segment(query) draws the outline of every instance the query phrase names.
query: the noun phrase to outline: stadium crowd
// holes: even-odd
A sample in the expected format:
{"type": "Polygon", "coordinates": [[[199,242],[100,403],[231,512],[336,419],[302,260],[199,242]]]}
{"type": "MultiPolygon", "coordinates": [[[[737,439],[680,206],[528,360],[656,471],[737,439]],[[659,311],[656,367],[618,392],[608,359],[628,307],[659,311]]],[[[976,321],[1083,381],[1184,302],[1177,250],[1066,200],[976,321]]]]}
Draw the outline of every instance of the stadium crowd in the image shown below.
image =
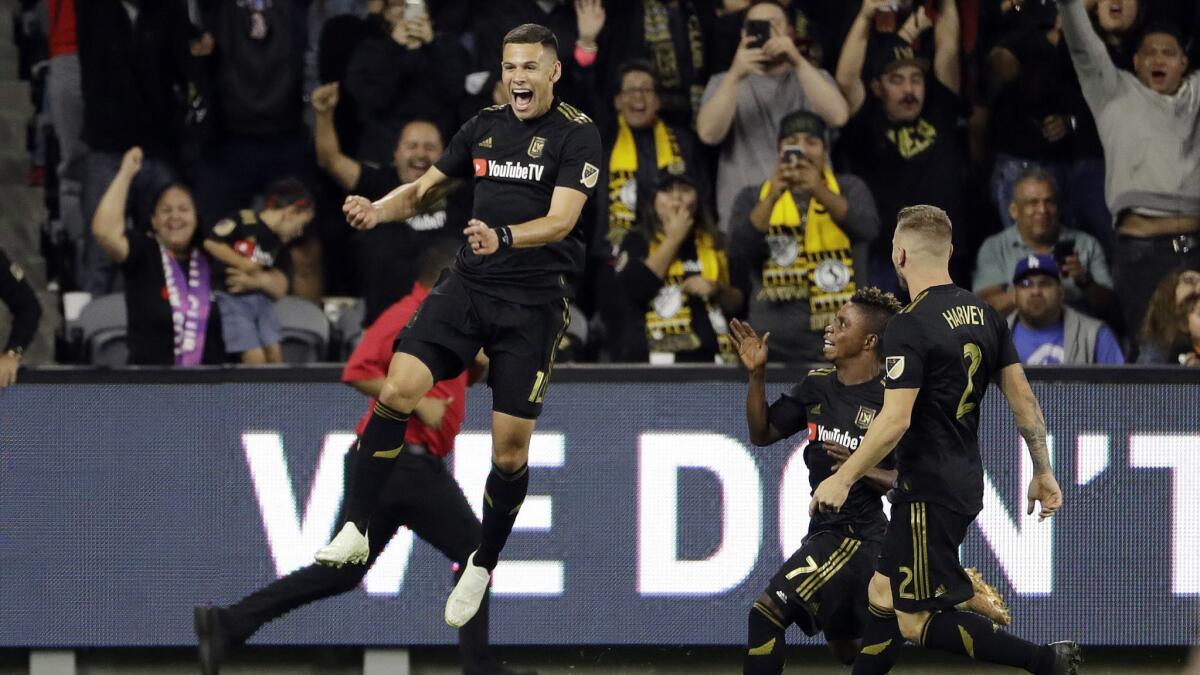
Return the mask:
{"type": "MultiPolygon", "coordinates": [[[[772,361],[820,361],[823,329],[858,287],[875,286],[901,293],[890,257],[895,214],[909,204],[932,204],[947,210],[954,224],[953,278],[1009,317],[1020,356],[1027,364],[1156,363],[1200,365],[1200,79],[1189,67],[1199,55],[1200,3],[1165,0],[146,0],[24,0],[18,42],[38,109],[29,140],[32,164],[43,169],[48,213],[41,244],[54,290],[125,297],[129,363],[160,364],[279,361],[284,295],[307,299],[334,318],[350,306],[329,298],[358,298],[361,308],[338,337],[350,347],[363,328],[413,288],[421,252],[447,239],[461,242],[472,191],[454,192],[428,213],[362,233],[348,228],[340,208],[347,193],[377,199],[429,169],[456,128],[483,107],[508,102],[499,80],[501,36],[520,23],[541,22],[556,31],[563,71],[555,93],[593,118],[601,130],[606,164],[581,224],[590,242],[585,273],[575,279],[574,320],[559,346],[559,361],[656,362],[736,362],[727,326],[736,317],[772,334],[772,361]]],[[[59,360],[89,359],[64,328],[59,360]]],[[[9,342],[0,373],[21,357],[22,344],[9,342]]],[[[327,346],[315,358],[335,360],[349,351],[327,346]]],[[[13,321],[38,323],[38,311],[28,310],[13,321]]]]}

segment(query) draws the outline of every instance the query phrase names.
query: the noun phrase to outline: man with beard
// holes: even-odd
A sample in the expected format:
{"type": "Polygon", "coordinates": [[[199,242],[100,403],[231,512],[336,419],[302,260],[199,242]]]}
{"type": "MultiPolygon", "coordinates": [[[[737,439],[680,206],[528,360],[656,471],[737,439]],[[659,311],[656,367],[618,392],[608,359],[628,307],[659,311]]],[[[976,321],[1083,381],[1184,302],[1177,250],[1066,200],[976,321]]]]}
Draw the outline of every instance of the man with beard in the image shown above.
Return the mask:
{"type": "Polygon", "coordinates": [[[709,80],[696,121],[697,134],[702,142],[719,148],[716,189],[716,202],[722,230],[728,231],[731,212],[738,191],[749,184],[760,184],[771,176],[778,162],[776,149],[777,132],[784,117],[797,109],[817,113],[831,127],[841,127],[848,119],[847,103],[828,73],[813,66],[799,51],[794,40],[794,30],[780,4],[772,0],[759,0],[747,12],[740,45],[729,70],[715,75],[709,80]],[[766,29],[766,41],[760,43],[759,27],[766,29]],[[748,28],[757,28],[752,36],[748,28]]]}
{"type": "MultiPolygon", "coordinates": [[[[444,199],[427,212],[418,214],[395,226],[360,233],[357,238],[361,286],[366,311],[364,321],[367,326],[384,310],[411,290],[418,266],[416,262],[422,251],[444,239],[462,240],[460,232],[471,212],[470,191],[458,190],[452,199],[444,199]]],[[[312,103],[316,116],[315,141],[318,164],[348,193],[362,195],[370,199],[380,199],[401,185],[415,182],[443,152],[442,137],[436,126],[427,120],[412,120],[404,126],[395,147],[392,166],[381,166],[368,162],[361,162],[342,153],[334,122],[334,112],[339,100],[339,83],[328,83],[313,90],[312,103]]]]}
{"type": "Polygon", "coordinates": [[[493,465],[485,486],[481,543],[464,566],[464,572],[444,607],[447,624],[459,628],[475,615],[529,488],[528,446],[544,402],[560,342],[570,322],[568,303],[574,277],[581,271],[585,249],[581,212],[598,185],[601,160],[600,136],[591,118],[554,96],[554,85],[563,75],[556,36],[545,26],[525,23],[505,35],[501,71],[511,103],[486,108],[462,126],[438,161],[416,180],[373,202],[358,194],[348,197],[342,209],[355,229],[373,229],[377,224],[408,219],[440,197],[450,178],[474,178],[474,212],[464,232],[468,240],[450,273],[444,275],[398,342],[375,408],[355,453],[352,489],[347,498],[347,520],[333,541],[315,554],[319,563],[335,566],[364,563],[369,555],[368,526],[390,467],[404,449],[404,434],[411,412],[433,383],[458,375],[482,348],[490,359],[489,384],[493,391],[493,465]]]}
{"type": "MultiPolygon", "coordinates": [[[[888,290],[900,292],[889,261],[893,216],[904,206],[920,203],[943,207],[955,221],[962,210],[964,156],[958,133],[960,77],[959,22],[955,0],[942,0],[934,29],[933,78],[927,78],[930,62],[917,56],[910,45],[895,34],[870,34],[875,13],[888,5],[887,0],[865,0],[846,40],[837,67],[837,79],[853,116],[838,144],[837,166],[864,179],[873,194],[878,212],[884,216],[884,227],[870,249],[869,283],[888,290]],[[869,81],[869,96],[863,82],[864,64],[869,81]]],[[[969,251],[961,240],[962,232],[955,232],[955,253],[969,251]]],[[[954,265],[954,272],[965,272],[970,260],[954,265]]]]}
{"type": "Polygon", "coordinates": [[[1082,0],[1058,0],[1064,35],[1086,101],[1095,118],[1104,152],[1106,172],[1106,199],[1117,230],[1117,243],[1113,257],[1115,286],[1127,329],[1140,326],[1151,294],[1164,275],[1175,269],[1200,267],[1200,146],[1195,142],[1197,122],[1200,118],[1200,74],[1187,74],[1189,63],[1178,27],[1168,24],[1151,24],[1142,31],[1133,59],[1135,75],[1117,68],[1090,23],[1082,0]]]}
{"type": "Polygon", "coordinates": [[[884,402],[855,452],[814,490],[809,515],[837,513],[847,506],[851,488],[894,449],[898,474],[890,497],[892,508],[875,574],[867,586],[873,619],[866,625],[862,647],[854,665],[854,675],[887,674],[896,663],[905,638],[927,648],[959,654],[976,660],[1022,668],[1036,675],[1075,675],[1080,661],[1078,645],[1070,641],[1039,646],[1000,630],[998,625],[955,606],[973,596],[973,582],[959,560],[959,548],[983,504],[984,476],[977,435],[987,386],[995,380],[1004,394],[1030,454],[1034,475],[1027,488],[1029,514],[1040,501],[1039,519],[1049,518],[1062,506],[1063,496],[1050,466],[1043,413],[1022,369],[1006,322],[994,309],[972,294],[954,285],[949,274],[952,225],[944,210],[921,204],[900,211],[893,241],[892,262],[901,283],[914,300],[888,323],[883,336],[884,402]]]}

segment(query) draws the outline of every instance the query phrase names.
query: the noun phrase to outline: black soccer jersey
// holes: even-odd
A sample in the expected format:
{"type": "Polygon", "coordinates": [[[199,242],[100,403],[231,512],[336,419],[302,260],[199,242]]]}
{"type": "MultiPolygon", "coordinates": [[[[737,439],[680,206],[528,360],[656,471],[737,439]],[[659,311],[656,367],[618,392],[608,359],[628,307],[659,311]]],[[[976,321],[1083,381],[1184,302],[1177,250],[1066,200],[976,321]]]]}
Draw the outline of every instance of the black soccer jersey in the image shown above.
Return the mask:
{"type": "MultiPolygon", "coordinates": [[[[448,176],[462,178],[474,177],[473,216],[491,227],[510,226],[547,216],[555,187],[568,187],[592,197],[600,175],[601,149],[599,134],[593,121],[575,108],[556,99],[548,113],[534,120],[520,121],[506,104],[484,109],[457,132],[435,167],[448,176]]],[[[542,304],[570,296],[573,277],[583,269],[585,247],[583,229],[577,222],[568,236],[560,241],[536,247],[503,249],[489,256],[478,256],[466,245],[460,250],[455,269],[469,287],[520,304],[542,304]]]]}
{"type": "Polygon", "coordinates": [[[1006,322],[992,307],[968,291],[949,284],[929,288],[915,298],[909,306],[890,320],[883,337],[885,360],[885,387],[896,389],[919,388],[909,427],[896,449],[898,477],[894,498],[898,501],[925,501],[940,504],[963,514],[974,515],[982,509],[983,473],[978,444],[979,411],[988,385],[1000,369],[1020,362],[1006,322]]]}
{"type": "MultiPolygon", "coordinates": [[[[831,441],[847,447],[852,451],[857,449],[866,430],[883,403],[883,384],[877,380],[849,386],[843,384],[837,379],[836,369],[811,370],[806,378],[770,406],[769,415],[770,424],[786,437],[806,428],[809,444],[804,451],[804,459],[809,472],[810,485],[813,490],[833,473],[833,462],[820,442],[831,441]]],[[[880,494],[860,479],[852,486],[845,504],[838,512],[820,512],[810,520],[809,534],[824,531],[836,531],[852,537],[868,540],[881,540],[886,526],[880,494]]],[[[889,454],[878,466],[887,469],[893,468],[893,458],[889,454]]]]}

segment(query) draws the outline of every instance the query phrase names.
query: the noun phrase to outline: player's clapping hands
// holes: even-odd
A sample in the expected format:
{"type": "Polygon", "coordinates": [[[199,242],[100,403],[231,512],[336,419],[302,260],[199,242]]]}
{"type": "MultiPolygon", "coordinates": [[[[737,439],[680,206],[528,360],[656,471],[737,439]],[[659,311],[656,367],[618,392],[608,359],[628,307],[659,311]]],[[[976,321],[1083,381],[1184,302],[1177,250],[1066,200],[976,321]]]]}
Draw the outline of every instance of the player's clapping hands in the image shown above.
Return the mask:
{"type": "Polygon", "coordinates": [[[367,198],[354,195],[347,197],[343,205],[343,212],[349,225],[358,230],[370,230],[380,223],[379,209],[367,198]]]}
{"type": "Polygon", "coordinates": [[[498,233],[481,220],[471,218],[468,222],[468,227],[463,230],[473,253],[480,256],[490,255],[499,250],[499,238],[498,233]]]}

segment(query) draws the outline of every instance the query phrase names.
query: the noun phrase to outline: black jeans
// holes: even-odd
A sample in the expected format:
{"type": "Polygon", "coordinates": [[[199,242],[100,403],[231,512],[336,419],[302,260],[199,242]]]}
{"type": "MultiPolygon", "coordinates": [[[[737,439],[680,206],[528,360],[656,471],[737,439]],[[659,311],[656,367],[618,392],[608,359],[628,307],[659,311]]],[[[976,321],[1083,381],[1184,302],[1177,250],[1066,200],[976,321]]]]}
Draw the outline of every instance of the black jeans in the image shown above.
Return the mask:
{"type": "MultiPolygon", "coordinates": [[[[366,565],[347,565],[337,568],[313,564],[292,573],[245,597],[227,609],[224,618],[232,637],[239,642],[245,641],[264,624],[301,606],[355,589],[401,525],[409,527],[416,536],[429,543],[452,560],[463,565],[481,541],[481,526],[460,488],[441,459],[429,454],[415,455],[405,451],[397,458],[368,528],[370,555],[366,565]]],[[[475,617],[459,630],[459,644],[464,670],[488,664],[488,593],[475,617]]],[[[347,481],[352,473],[347,466],[347,481]]],[[[347,452],[347,463],[353,457],[347,452]]]]}
{"type": "Polygon", "coordinates": [[[1114,272],[1115,292],[1121,305],[1125,335],[1137,336],[1146,312],[1150,298],[1163,277],[1174,270],[1187,269],[1200,269],[1200,235],[1192,235],[1149,237],[1118,236],[1113,267],[1114,272]]]}

